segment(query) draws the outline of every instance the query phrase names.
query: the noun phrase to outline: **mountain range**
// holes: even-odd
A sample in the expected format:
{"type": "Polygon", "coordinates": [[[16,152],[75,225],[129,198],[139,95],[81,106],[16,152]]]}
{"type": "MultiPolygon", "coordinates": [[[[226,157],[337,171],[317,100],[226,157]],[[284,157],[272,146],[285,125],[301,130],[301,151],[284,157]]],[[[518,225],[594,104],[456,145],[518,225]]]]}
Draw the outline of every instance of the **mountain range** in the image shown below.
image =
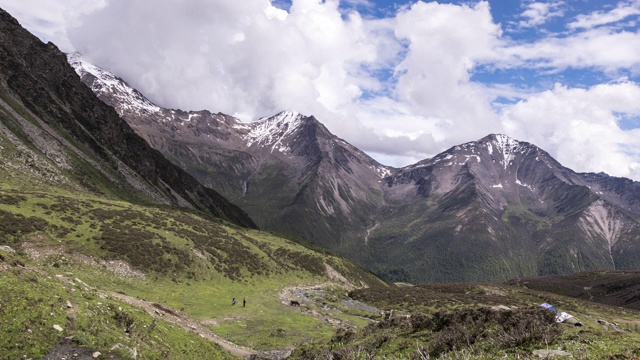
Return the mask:
{"type": "Polygon", "coordinates": [[[502,134],[495,134],[451,148],[433,157],[402,168],[384,166],[360,150],[331,133],[316,118],[288,111],[247,123],[228,115],[206,111],[184,111],[159,107],[114,74],[93,65],[74,52],[67,59],[82,79],[101,100],[113,107],[128,124],[154,148],[206,185],[218,191],[247,212],[261,228],[297,236],[325,247],[356,262],[389,280],[418,282],[503,280],[516,277],[566,273],[599,269],[640,269],[640,183],[603,174],[577,173],[561,165],[546,152],[530,143],[518,141],[502,134]]]}

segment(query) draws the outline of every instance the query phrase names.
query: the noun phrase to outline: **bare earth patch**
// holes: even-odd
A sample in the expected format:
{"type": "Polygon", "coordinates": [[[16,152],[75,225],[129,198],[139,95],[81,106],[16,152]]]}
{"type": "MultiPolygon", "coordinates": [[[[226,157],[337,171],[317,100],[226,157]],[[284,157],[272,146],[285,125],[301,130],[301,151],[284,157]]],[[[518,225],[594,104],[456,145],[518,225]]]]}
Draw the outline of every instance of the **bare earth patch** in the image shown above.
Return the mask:
{"type": "Polygon", "coordinates": [[[98,259],[79,253],[68,253],[63,245],[39,245],[29,242],[25,242],[20,245],[25,252],[32,260],[43,261],[53,256],[61,256],[73,263],[97,267],[101,267],[106,270],[118,276],[128,278],[145,279],[146,275],[142,272],[133,268],[131,265],[124,261],[118,260],[106,260],[98,259]]]}

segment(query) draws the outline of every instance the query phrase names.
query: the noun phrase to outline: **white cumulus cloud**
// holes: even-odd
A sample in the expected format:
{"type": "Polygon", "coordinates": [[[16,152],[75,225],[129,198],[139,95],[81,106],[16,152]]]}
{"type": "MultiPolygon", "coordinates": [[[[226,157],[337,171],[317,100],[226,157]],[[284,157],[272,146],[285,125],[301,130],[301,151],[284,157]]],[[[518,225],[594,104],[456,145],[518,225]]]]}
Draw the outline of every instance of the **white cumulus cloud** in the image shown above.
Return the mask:
{"type": "Polygon", "coordinates": [[[497,67],[512,68],[522,67],[527,68],[543,69],[547,71],[558,72],[569,68],[580,69],[596,69],[612,75],[622,70],[631,72],[636,75],[640,73],[640,57],[637,49],[640,49],[640,32],[626,31],[620,31],[606,27],[591,29],[564,37],[556,36],[550,36],[538,42],[515,44],[500,49],[501,56],[495,60],[497,67]]]}
{"type": "Polygon", "coordinates": [[[568,24],[568,27],[572,29],[578,29],[583,28],[588,29],[593,27],[615,23],[632,16],[640,15],[640,1],[636,1],[625,3],[626,2],[621,2],[613,9],[609,11],[596,11],[589,14],[582,14],[577,16],[576,20],[568,24]]]}
{"type": "Polygon", "coordinates": [[[565,12],[562,10],[563,2],[557,1],[559,2],[534,2],[527,4],[526,9],[520,15],[523,19],[517,24],[521,27],[531,27],[543,24],[552,18],[562,16],[565,12]]]}
{"type": "Polygon", "coordinates": [[[526,139],[549,152],[562,164],[569,164],[580,171],[603,172],[637,179],[640,178],[640,145],[639,141],[640,130],[622,130],[619,123],[623,115],[639,117],[640,113],[640,85],[630,82],[604,84],[585,89],[577,88],[568,88],[558,84],[552,89],[532,96],[506,109],[502,115],[507,133],[519,139],[526,139]]]}
{"type": "Polygon", "coordinates": [[[11,14],[18,19],[22,26],[28,29],[32,33],[44,41],[50,41],[54,43],[62,50],[68,52],[73,50],[73,47],[69,41],[67,35],[67,29],[69,25],[77,23],[80,17],[97,9],[105,5],[105,0],[66,0],[62,1],[58,0],[47,1],[37,0],[0,0],[0,7],[11,14]]]}

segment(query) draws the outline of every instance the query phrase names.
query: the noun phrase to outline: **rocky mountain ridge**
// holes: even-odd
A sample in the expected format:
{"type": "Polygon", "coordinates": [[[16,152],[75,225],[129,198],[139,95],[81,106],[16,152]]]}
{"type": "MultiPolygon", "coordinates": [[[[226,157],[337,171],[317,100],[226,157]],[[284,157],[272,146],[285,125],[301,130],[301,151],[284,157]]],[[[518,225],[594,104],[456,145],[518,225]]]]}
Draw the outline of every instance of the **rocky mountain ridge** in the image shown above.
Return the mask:
{"type": "Polygon", "coordinates": [[[253,221],[239,208],[211,189],[204,187],[186,172],[170,162],[158,151],[152,148],[109,106],[100,101],[79,79],[64,54],[52,43],[45,44],[19,25],[6,11],[0,10],[0,100],[1,134],[3,167],[8,177],[18,182],[37,181],[39,187],[63,187],[71,190],[95,193],[130,201],[161,204],[191,208],[242,226],[255,227],[253,221]]]}
{"type": "Polygon", "coordinates": [[[120,91],[128,97],[119,97],[101,77],[103,73],[85,67],[71,56],[70,60],[83,80],[104,101],[115,108],[131,126],[155,148],[206,184],[220,191],[243,208],[264,228],[300,236],[337,252],[392,280],[415,281],[501,280],[520,276],[541,275],[607,268],[624,269],[640,268],[640,226],[640,183],[599,174],[580,174],[562,166],[546,152],[534,145],[498,133],[451,148],[436,156],[402,168],[394,168],[382,165],[358,149],[332,134],[315,117],[287,112],[246,124],[226,114],[159,109],[134,90],[120,91]]]}

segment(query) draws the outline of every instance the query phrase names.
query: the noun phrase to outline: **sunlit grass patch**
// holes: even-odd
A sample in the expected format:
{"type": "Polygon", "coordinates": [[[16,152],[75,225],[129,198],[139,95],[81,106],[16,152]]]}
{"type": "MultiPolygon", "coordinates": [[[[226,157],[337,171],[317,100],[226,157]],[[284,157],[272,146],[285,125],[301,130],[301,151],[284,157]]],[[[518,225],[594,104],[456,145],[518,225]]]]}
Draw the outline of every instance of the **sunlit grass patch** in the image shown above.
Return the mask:
{"type": "Polygon", "coordinates": [[[17,265],[7,265],[13,259],[3,254],[0,264],[6,270],[0,271],[0,318],[2,322],[0,341],[1,357],[7,359],[30,358],[42,358],[60,346],[69,347],[75,352],[84,351],[90,354],[97,351],[107,356],[116,356],[123,359],[146,358],[164,358],[187,359],[201,358],[214,359],[228,359],[233,358],[218,346],[207,341],[192,333],[161,320],[152,318],[143,310],[102,295],[71,278],[56,276],[17,265]]]}

